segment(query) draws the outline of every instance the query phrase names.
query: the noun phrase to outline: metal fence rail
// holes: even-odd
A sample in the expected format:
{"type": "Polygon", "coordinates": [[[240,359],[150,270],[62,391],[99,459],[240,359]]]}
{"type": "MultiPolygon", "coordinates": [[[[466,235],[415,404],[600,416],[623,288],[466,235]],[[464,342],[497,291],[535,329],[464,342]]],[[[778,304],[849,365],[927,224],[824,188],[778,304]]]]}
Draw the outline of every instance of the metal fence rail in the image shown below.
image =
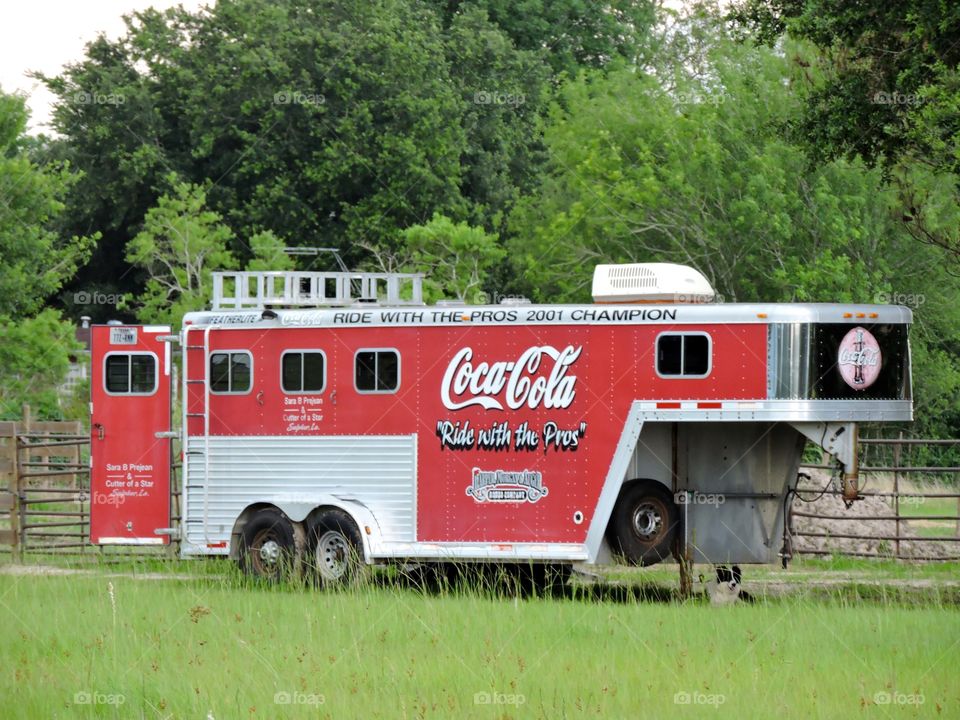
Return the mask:
{"type": "MultiPolygon", "coordinates": [[[[839,549],[796,549],[794,554],[821,555],[846,554],[851,556],[919,560],[960,560],[960,498],[960,492],[941,489],[944,484],[956,487],[960,467],[952,464],[939,465],[917,464],[908,455],[913,451],[933,447],[951,449],[960,447],[960,440],[903,438],[902,434],[896,438],[864,438],[859,441],[865,448],[863,455],[869,455],[871,447],[883,449],[878,454],[879,465],[860,464],[860,473],[867,487],[859,493],[862,498],[881,498],[889,501],[891,506],[889,514],[865,514],[854,505],[846,512],[835,514],[804,511],[802,503],[792,502],[788,518],[788,532],[791,537],[821,538],[890,543],[890,552],[865,553],[839,549]],[[906,506],[923,504],[929,501],[956,500],[955,513],[915,514],[904,511],[906,506]],[[905,524],[918,522],[953,523],[953,528],[935,535],[917,535],[904,533],[905,524]],[[904,544],[945,543],[951,548],[949,555],[935,556],[905,552],[904,544]],[[841,529],[829,532],[797,529],[796,518],[835,521],[841,529]],[[893,524],[894,533],[856,531],[852,523],[869,523],[886,522],[893,524]],[[884,475],[893,482],[890,491],[870,489],[870,482],[884,475]],[[933,480],[936,489],[904,489],[903,484],[907,479],[922,486],[933,480]]],[[[796,492],[801,498],[821,495],[842,496],[840,489],[797,485],[796,492]]],[[[802,469],[833,469],[832,463],[803,464],[802,469]]]]}
{"type": "MultiPolygon", "coordinates": [[[[25,408],[23,422],[0,422],[0,552],[10,552],[17,561],[28,553],[80,554],[105,552],[102,548],[89,544],[90,499],[89,437],[79,422],[31,422],[29,408],[25,408]]],[[[140,546],[112,546],[108,553],[122,557],[139,556],[168,557],[170,548],[147,548],[140,546]]],[[[174,465],[172,477],[172,524],[178,528],[180,520],[180,493],[177,481],[179,465],[174,465]]]]}

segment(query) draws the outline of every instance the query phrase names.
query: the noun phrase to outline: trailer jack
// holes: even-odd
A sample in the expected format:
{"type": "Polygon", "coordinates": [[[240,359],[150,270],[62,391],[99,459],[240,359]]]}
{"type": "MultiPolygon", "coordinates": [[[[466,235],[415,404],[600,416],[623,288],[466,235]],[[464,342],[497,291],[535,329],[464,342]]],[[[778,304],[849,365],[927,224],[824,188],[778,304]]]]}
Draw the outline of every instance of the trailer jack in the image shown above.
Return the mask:
{"type": "Polygon", "coordinates": [[[792,426],[828,453],[834,456],[843,469],[842,480],[842,499],[848,507],[859,498],[858,427],[856,423],[802,422],[792,422],[792,426]]]}

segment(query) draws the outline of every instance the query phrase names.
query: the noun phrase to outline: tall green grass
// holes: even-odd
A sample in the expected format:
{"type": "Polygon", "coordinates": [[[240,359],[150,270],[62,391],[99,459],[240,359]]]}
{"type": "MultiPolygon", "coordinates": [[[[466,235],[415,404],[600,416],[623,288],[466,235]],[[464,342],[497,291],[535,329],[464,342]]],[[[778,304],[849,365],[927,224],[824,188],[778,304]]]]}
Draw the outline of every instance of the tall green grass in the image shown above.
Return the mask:
{"type": "Polygon", "coordinates": [[[955,606],[933,601],[919,608],[836,594],[824,602],[803,596],[716,609],[701,601],[675,602],[667,592],[571,593],[521,597],[503,586],[423,590],[391,578],[339,593],[295,585],[270,586],[247,582],[224,564],[223,573],[186,580],[151,580],[105,574],[43,577],[0,575],[0,693],[3,718],[217,718],[533,718],[736,717],[740,718],[953,717],[960,715],[960,613],[955,606]]]}

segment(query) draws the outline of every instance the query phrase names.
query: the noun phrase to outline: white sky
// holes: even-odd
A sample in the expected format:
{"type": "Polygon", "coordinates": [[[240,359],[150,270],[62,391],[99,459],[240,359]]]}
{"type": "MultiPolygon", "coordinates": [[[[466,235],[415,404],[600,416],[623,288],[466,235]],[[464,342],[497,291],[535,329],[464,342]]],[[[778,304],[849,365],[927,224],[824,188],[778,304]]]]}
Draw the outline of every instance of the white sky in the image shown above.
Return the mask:
{"type": "Polygon", "coordinates": [[[124,34],[122,15],[150,7],[163,9],[180,4],[192,9],[209,3],[198,0],[54,0],[5,0],[0,8],[0,88],[5,92],[17,92],[26,96],[31,115],[29,127],[32,134],[53,132],[48,126],[54,96],[36,81],[26,76],[27,71],[38,70],[49,75],[59,74],[64,64],[80,60],[83,56],[85,45],[102,32],[113,39],[124,34]]]}

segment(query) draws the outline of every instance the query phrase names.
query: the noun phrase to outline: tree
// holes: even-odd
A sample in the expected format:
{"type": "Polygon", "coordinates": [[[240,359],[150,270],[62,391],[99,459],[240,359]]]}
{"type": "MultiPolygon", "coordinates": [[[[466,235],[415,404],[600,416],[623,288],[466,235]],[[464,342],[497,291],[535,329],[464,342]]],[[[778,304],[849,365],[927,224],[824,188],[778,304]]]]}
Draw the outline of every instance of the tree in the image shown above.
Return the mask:
{"type": "Polygon", "coordinates": [[[601,68],[614,61],[636,62],[645,49],[649,29],[655,19],[655,3],[649,0],[614,0],[610,2],[593,2],[588,0],[432,0],[431,4],[438,10],[446,25],[453,24],[457,18],[482,9],[496,25],[507,34],[517,48],[542,53],[555,73],[573,76],[582,68],[601,68]]]}
{"type": "MultiPolygon", "coordinates": [[[[143,229],[128,245],[128,261],[147,272],[146,288],[142,296],[126,296],[125,305],[137,307],[137,315],[142,322],[179,325],[185,313],[208,308],[212,295],[212,271],[237,269],[238,262],[229,247],[234,238],[231,230],[223,222],[219,214],[207,208],[207,193],[203,187],[180,181],[174,174],[166,178],[171,188],[146,215],[143,229]]],[[[249,271],[276,271],[293,269],[293,259],[286,253],[283,241],[270,231],[263,231],[253,235],[246,246],[250,259],[245,269],[249,271]]]]}
{"type": "Polygon", "coordinates": [[[78,347],[73,335],[73,326],[53,310],[44,310],[32,318],[88,255],[95,237],[65,237],[58,233],[56,223],[64,206],[63,197],[76,177],[67,165],[39,164],[29,154],[41,141],[31,141],[24,134],[28,117],[22,97],[0,93],[0,418],[11,419],[20,417],[21,405],[29,401],[37,417],[46,419],[60,416],[58,386],[65,380],[71,355],[78,347]]]}
{"type": "Polygon", "coordinates": [[[208,307],[212,294],[211,270],[235,268],[237,263],[227,246],[234,233],[222,223],[218,214],[205,208],[206,194],[203,188],[169,177],[173,191],[161,197],[156,206],[147,212],[143,230],[129,243],[127,259],[134,265],[145,269],[149,275],[144,293],[136,300],[129,296],[126,302],[138,304],[137,314],[142,322],[179,324],[184,313],[208,307]]]}
{"type": "Polygon", "coordinates": [[[446,33],[445,46],[452,82],[462,99],[462,122],[466,142],[460,157],[462,172],[461,193],[471,201],[466,218],[470,223],[499,232],[503,229],[507,214],[521,194],[535,187],[545,159],[541,138],[542,130],[541,116],[550,98],[548,79],[549,70],[537,52],[515,50],[508,35],[489,20],[482,8],[468,7],[454,17],[446,33]]]}
{"type": "MultiPolygon", "coordinates": [[[[931,182],[929,175],[944,175],[952,186],[948,203],[960,203],[960,4],[909,0],[903,2],[846,4],[822,0],[743,0],[732,7],[729,17],[757,42],[775,44],[785,32],[810,44],[796,52],[795,61],[807,68],[806,99],[791,127],[805,141],[808,153],[815,159],[859,156],[893,169],[904,208],[902,220],[913,237],[946,249],[960,262],[960,229],[955,225],[946,226],[927,222],[931,213],[919,204],[931,182]]],[[[943,198],[930,198],[935,205],[943,198]]]]}
{"type": "Polygon", "coordinates": [[[694,265],[706,273],[727,299],[806,300],[823,297],[853,301],[852,289],[871,287],[882,269],[866,247],[877,223],[878,208],[866,208],[855,185],[862,170],[844,163],[809,172],[803,150],[782,141],[776,134],[777,121],[797,103],[783,83],[785,64],[773,54],[738,49],[729,43],[714,52],[712,75],[703,82],[694,77],[667,90],[655,79],[626,68],[601,78],[585,76],[567,86],[546,133],[552,169],[540,192],[522,201],[512,219],[512,254],[539,299],[586,299],[590,269],[598,262],[665,260],[694,265]]]}
{"type": "Polygon", "coordinates": [[[250,239],[249,246],[253,255],[245,270],[252,271],[281,271],[294,269],[294,263],[292,257],[285,252],[286,247],[283,241],[268,230],[253,235],[250,239]]]}
{"type": "Polygon", "coordinates": [[[350,265],[362,261],[361,244],[390,250],[403,228],[428,221],[435,211],[495,230],[519,193],[536,178],[539,116],[548,96],[547,69],[540,51],[520,51],[480,10],[465,13],[444,29],[436,12],[414,0],[283,0],[267,4],[250,0],[223,0],[207,11],[150,10],[130,16],[126,35],[118,40],[99,38],[87,47],[86,56],[58,77],[42,78],[58,97],[53,123],[63,138],[50,152],[83,168],[87,174],[70,195],[69,212],[73,230],[96,228],[104,233],[96,257],[75,282],[137,293],[144,278],[127,270],[125,245],[140,231],[147,211],[165,190],[168,172],[207,188],[207,204],[234,233],[230,249],[239,262],[251,257],[242,241],[266,229],[293,245],[337,247],[350,265]],[[477,102],[478,92],[522,94],[523,103],[477,102]]]}
{"type": "Polygon", "coordinates": [[[75,338],[73,324],[63,321],[58,311],[46,309],[33,318],[0,319],[0,419],[16,419],[21,417],[21,406],[28,402],[35,417],[44,419],[61,417],[59,387],[66,377],[71,355],[81,348],[75,338]]]}
{"type": "Polygon", "coordinates": [[[483,288],[491,271],[505,256],[505,252],[498,242],[497,236],[486,232],[481,228],[472,227],[464,223],[456,223],[442,215],[436,213],[428,223],[411,227],[404,231],[402,249],[409,258],[404,264],[407,270],[413,272],[423,272],[426,276],[424,284],[426,300],[448,298],[460,299],[470,303],[483,302],[484,298],[483,288]]]}
{"type": "Polygon", "coordinates": [[[76,177],[67,166],[40,166],[24,152],[27,115],[22,97],[0,93],[0,316],[22,317],[36,312],[47,298],[58,290],[64,281],[88,255],[94,237],[61,237],[52,224],[64,207],[63,198],[76,177]]]}
{"type": "MultiPolygon", "coordinates": [[[[733,43],[718,23],[697,26],[706,43],[705,66],[669,77],[645,75],[632,68],[583,75],[565,87],[544,132],[550,160],[542,186],[519,202],[510,218],[509,259],[522,281],[509,289],[545,301],[588,301],[592,267],[598,263],[669,261],[691,265],[703,271],[726,301],[912,302],[917,318],[912,338],[915,350],[915,377],[937,376],[940,385],[916,384],[917,408],[960,408],[960,291],[937,250],[912,243],[900,220],[898,192],[885,182],[883,171],[859,160],[840,158],[811,167],[803,144],[782,136],[782,127],[804,102],[797,90],[802,70],[775,51],[733,43]]],[[[919,412],[919,432],[957,433],[957,424],[944,425],[943,416],[919,412]]],[[[957,212],[944,203],[938,220],[946,224],[957,212]]]]}

